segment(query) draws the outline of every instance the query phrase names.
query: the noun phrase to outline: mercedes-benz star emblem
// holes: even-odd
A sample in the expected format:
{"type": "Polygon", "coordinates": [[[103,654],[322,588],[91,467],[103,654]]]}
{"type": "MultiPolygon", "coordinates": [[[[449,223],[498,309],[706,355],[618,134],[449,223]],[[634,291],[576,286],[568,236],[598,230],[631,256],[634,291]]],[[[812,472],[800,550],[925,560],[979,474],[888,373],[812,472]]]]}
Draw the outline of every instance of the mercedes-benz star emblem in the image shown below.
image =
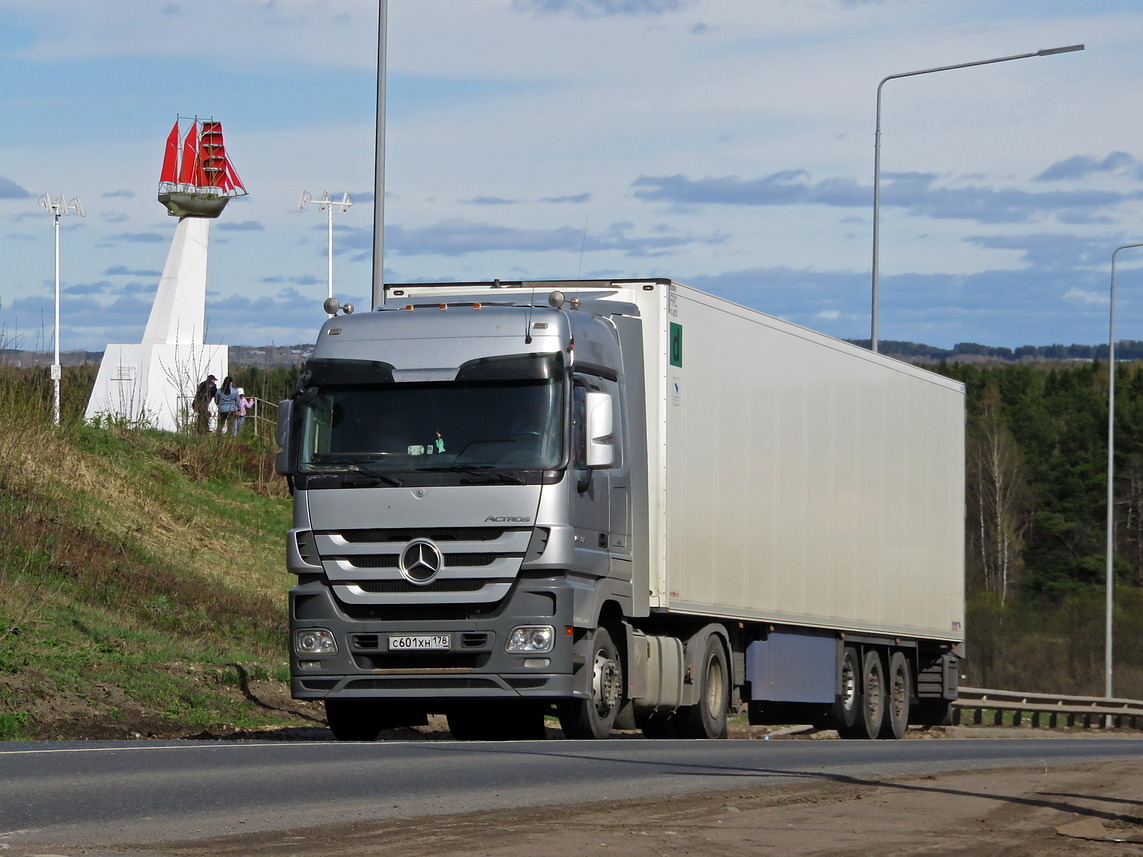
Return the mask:
{"type": "Polygon", "coordinates": [[[429,540],[418,539],[409,543],[402,553],[400,561],[400,570],[403,577],[414,584],[423,585],[432,581],[443,567],[443,556],[439,548],[429,540]]]}

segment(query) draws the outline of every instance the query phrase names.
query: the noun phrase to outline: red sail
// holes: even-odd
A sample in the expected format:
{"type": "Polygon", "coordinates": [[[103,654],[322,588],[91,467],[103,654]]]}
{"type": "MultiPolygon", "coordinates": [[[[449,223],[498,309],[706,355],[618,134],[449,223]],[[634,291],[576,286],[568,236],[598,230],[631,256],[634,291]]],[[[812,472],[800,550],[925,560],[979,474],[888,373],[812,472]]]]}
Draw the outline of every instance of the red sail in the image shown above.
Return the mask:
{"type": "Polygon", "coordinates": [[[220,123],[213,120],[203,120],[199,141],[200,166],[202,173],[202,186],[221,189],[225,176],[225,167],[226,163],[220,123]]]}
{"type": "Polygon", "coordinates": [[[182,155],[178,179],[179,184],[198,185],[196,168],[198,159],[197,154],[197,123],[192,123],[184,139],[182,147],[182,155]]]}
{"type": "Polygon", "coordinates": [[[177,180],[177,166],[179,142],[178,138],[179,124],[177,119],[167,140],[160,178],[160,182],[168,182],[174,184],[177,180]]]}

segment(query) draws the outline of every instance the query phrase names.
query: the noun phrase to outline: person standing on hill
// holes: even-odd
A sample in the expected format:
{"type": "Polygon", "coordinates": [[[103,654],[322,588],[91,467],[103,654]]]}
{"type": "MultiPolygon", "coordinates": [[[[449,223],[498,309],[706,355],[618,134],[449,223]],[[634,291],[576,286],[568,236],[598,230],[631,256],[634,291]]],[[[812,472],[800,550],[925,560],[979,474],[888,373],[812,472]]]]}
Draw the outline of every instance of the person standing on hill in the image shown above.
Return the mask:
{"type": "Polygon", "coordinates": [[[216,377],[209,374],[206,379],[198,385],[192,401],[192,409],[195,415],[195,434],[207,434],[209,430],[209,407],[211,402],[215,400],[217,394],[216,377]]]}
{"type": "Polygon", "coordinates": [[[239,395],[238,390],[233,384],[231,376],[227,376],[218,390],[215,398],[218,408],[218,417],[217,434],[225,434],[228,425],[237,417],[239,395]]]}
{"type": "Polygon", "coordinates": [[[236,416],[234,420],[232,434],[236,436],[239,434],[244,423],[248,409],[252,408],[254,404],[254,399],[246,397],[243,388],[237,388],[238,395],[236,416]]]}

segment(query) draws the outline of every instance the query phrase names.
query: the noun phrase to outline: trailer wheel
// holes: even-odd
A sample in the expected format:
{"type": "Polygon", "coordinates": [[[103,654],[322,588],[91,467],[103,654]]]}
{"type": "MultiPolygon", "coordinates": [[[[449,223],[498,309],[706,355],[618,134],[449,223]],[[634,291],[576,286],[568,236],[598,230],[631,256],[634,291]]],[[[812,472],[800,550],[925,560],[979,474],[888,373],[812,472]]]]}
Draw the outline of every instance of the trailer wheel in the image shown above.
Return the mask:
{"type": "Polygon", "coordinates": [[[908,661],[902,652],[894,652],[890,657],[886,684],[887,688],[886,708],[881,730],[880,737],[897,739],[902,738],[907,730],[910,711],[910,701],[912,692],[911,679],[908,661]]]}
{"type": "Polygon", "coordinates": [[[378,736],[382,728],[381,709],[376,699],[326,699],[325,703],[326,719],[335,738],[340,741],[374,741],[378,736]]]}
{"type": "Polygon", "coordinates": [[[725,652],[718,635],[710,634],[707,638],[702,659],[698,663],[699,673],[695,680],[700,692],[697,704],[679,709],[675,716],[679,733],[682,737],[715,739],[727,737],[728,727],[727,716],[729,700],[730,682],[725,652]]]}
{"type": "Polygon", "coordinates": [[[591,669],[591,699],[577,699],[561,702],[558,706],[558,714],[561,727],[567,737],[579,739],[602,739],[608,737],[623,701],[623,690],[625,683],[622,663],[610,634],[605,628],[598,627],[591,634],[591,659],[588,665],[591,669]]]}
{"type": "Polygon", "coordinates": [[[838,732],[840,737],[847,738],[857,737],[858,722],[862,704],[860,677],[861,669],[857,649],[852,646],[844,646],[839,668],[840,692],[831,709],[830,720],[838,732]]]}
{"type": "Polygon", "coordinates": [[[886,695],[885,668],[879,652],[875,649],[869,649],[863,658],[860,718],[856,725],[857,733],[855,737],[873,739],[879,736],[885,715],[886,703],[886,695]]]}

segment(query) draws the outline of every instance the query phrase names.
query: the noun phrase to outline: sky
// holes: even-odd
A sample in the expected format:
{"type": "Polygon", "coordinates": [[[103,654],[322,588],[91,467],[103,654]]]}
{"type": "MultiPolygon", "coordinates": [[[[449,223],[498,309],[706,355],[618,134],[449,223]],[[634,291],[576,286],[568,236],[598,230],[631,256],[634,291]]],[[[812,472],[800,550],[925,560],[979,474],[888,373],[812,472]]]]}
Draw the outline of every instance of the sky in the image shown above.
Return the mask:
{"type": "MultiPolygon", "coordinates": [[[[1006,346],[1107,342],[1112,251],[1143,239],[1143,5],[1136,0],[389,0],[386,60],[384,267],[386,283],[664,276],[833,336],[858,339],[870,336],[874,164],[877,84],[887,76],[1083,43],[1085,50],[889,80],[882,91],[879,338],[948,347],[961,342],[1006,346]]],[[[96,350],[141,341],[176,222],[155,199],[165,137],[177,116],[213,117],[223,124],[228,153],[249,195],[232,201],[211,229],[205,339],[230,345],[311,344],[325,318],[327,215],[298,197],[351,194],[354,206],[334,213],[333,293],[362,311],[372,296],[378,1],[357,0],[0,0],[0,347],[50,350],[54,345],[54,220],[38,199],[79,199],[85,211],[60,218],[60,348],[96,350]]],[[[1143,247],[1117,254],[1115,338],[1143,340],[1143,247]]]]}

